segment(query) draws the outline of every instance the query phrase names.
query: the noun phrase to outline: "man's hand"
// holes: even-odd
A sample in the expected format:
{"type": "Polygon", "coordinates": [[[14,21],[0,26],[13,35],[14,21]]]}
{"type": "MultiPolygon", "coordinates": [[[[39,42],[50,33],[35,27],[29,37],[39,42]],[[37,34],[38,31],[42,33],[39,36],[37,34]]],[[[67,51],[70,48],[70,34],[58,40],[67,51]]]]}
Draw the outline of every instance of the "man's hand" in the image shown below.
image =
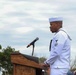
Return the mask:
{"type": "Polygon", "coordinates": [[[48,64],[44,64],[43,62],[42,66],[45,67],[49,67],[49,65],[48,64]]]}
{"type": "Polygon", "coordinates": [[[43,64],[39,64],[41,65],[43,69],[48,69],[48,67],[51,67],[47,64],[41,63],[43,64]]]}

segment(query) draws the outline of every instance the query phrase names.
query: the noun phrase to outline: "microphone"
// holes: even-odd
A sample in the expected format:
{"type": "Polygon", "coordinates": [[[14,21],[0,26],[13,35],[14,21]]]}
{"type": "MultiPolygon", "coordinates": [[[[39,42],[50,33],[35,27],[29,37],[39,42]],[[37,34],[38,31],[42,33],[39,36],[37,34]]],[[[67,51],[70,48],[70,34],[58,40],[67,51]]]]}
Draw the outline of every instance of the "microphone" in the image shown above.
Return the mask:
{"type": "Polygon", "coordinates": [[[27,48],[31,46],[31,45],[35,45],[33,44],[38,40],[39,40],[38,36],[36,39],[31,42],[31,43],[27,45],[27,48]]]}

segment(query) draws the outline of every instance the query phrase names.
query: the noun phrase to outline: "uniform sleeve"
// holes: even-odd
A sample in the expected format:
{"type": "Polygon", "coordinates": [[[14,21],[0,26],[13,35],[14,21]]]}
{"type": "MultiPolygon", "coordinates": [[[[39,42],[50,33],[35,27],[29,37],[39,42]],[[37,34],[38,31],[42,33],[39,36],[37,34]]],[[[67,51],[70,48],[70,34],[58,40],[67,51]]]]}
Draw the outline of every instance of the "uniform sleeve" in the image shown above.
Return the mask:
{"type": "Polygon", "coordinates": [[[43,63],[47,64],[52,65],[62,53],[62,50],[66,40],[65,36],[61,35],[63,34],[58,34],[54,40],[52,42],[52,49],[50,53],[50,57],[43,63]]]}

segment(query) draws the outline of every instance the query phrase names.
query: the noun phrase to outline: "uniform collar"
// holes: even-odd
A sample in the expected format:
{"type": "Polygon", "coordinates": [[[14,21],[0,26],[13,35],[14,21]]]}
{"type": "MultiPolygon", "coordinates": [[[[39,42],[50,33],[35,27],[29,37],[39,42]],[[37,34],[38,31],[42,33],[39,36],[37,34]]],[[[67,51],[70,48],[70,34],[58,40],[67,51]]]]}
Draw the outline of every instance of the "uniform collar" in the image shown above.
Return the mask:
{"type": "Polygon", "coordinates": [[[58,32],[61,31],[65,32],[70,40],[72,40],[65,30],[62,28],[61,27],[58,31],[58,32]]]}

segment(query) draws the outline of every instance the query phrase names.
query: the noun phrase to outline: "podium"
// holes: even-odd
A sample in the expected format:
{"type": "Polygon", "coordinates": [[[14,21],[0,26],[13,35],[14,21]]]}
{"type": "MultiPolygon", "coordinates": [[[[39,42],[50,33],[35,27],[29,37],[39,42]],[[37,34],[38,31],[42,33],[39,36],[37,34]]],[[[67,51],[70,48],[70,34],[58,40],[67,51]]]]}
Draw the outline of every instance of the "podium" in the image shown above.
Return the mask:
{"type": "Polygon", "coordinates": [[[11,61],[13,64],[13,75],[42,75],[42,67],[39,65],[39,61],[37,57],[33,57],[33,56],[26,55],[19,53],[12,53],[11,56],[11,61]]]}

